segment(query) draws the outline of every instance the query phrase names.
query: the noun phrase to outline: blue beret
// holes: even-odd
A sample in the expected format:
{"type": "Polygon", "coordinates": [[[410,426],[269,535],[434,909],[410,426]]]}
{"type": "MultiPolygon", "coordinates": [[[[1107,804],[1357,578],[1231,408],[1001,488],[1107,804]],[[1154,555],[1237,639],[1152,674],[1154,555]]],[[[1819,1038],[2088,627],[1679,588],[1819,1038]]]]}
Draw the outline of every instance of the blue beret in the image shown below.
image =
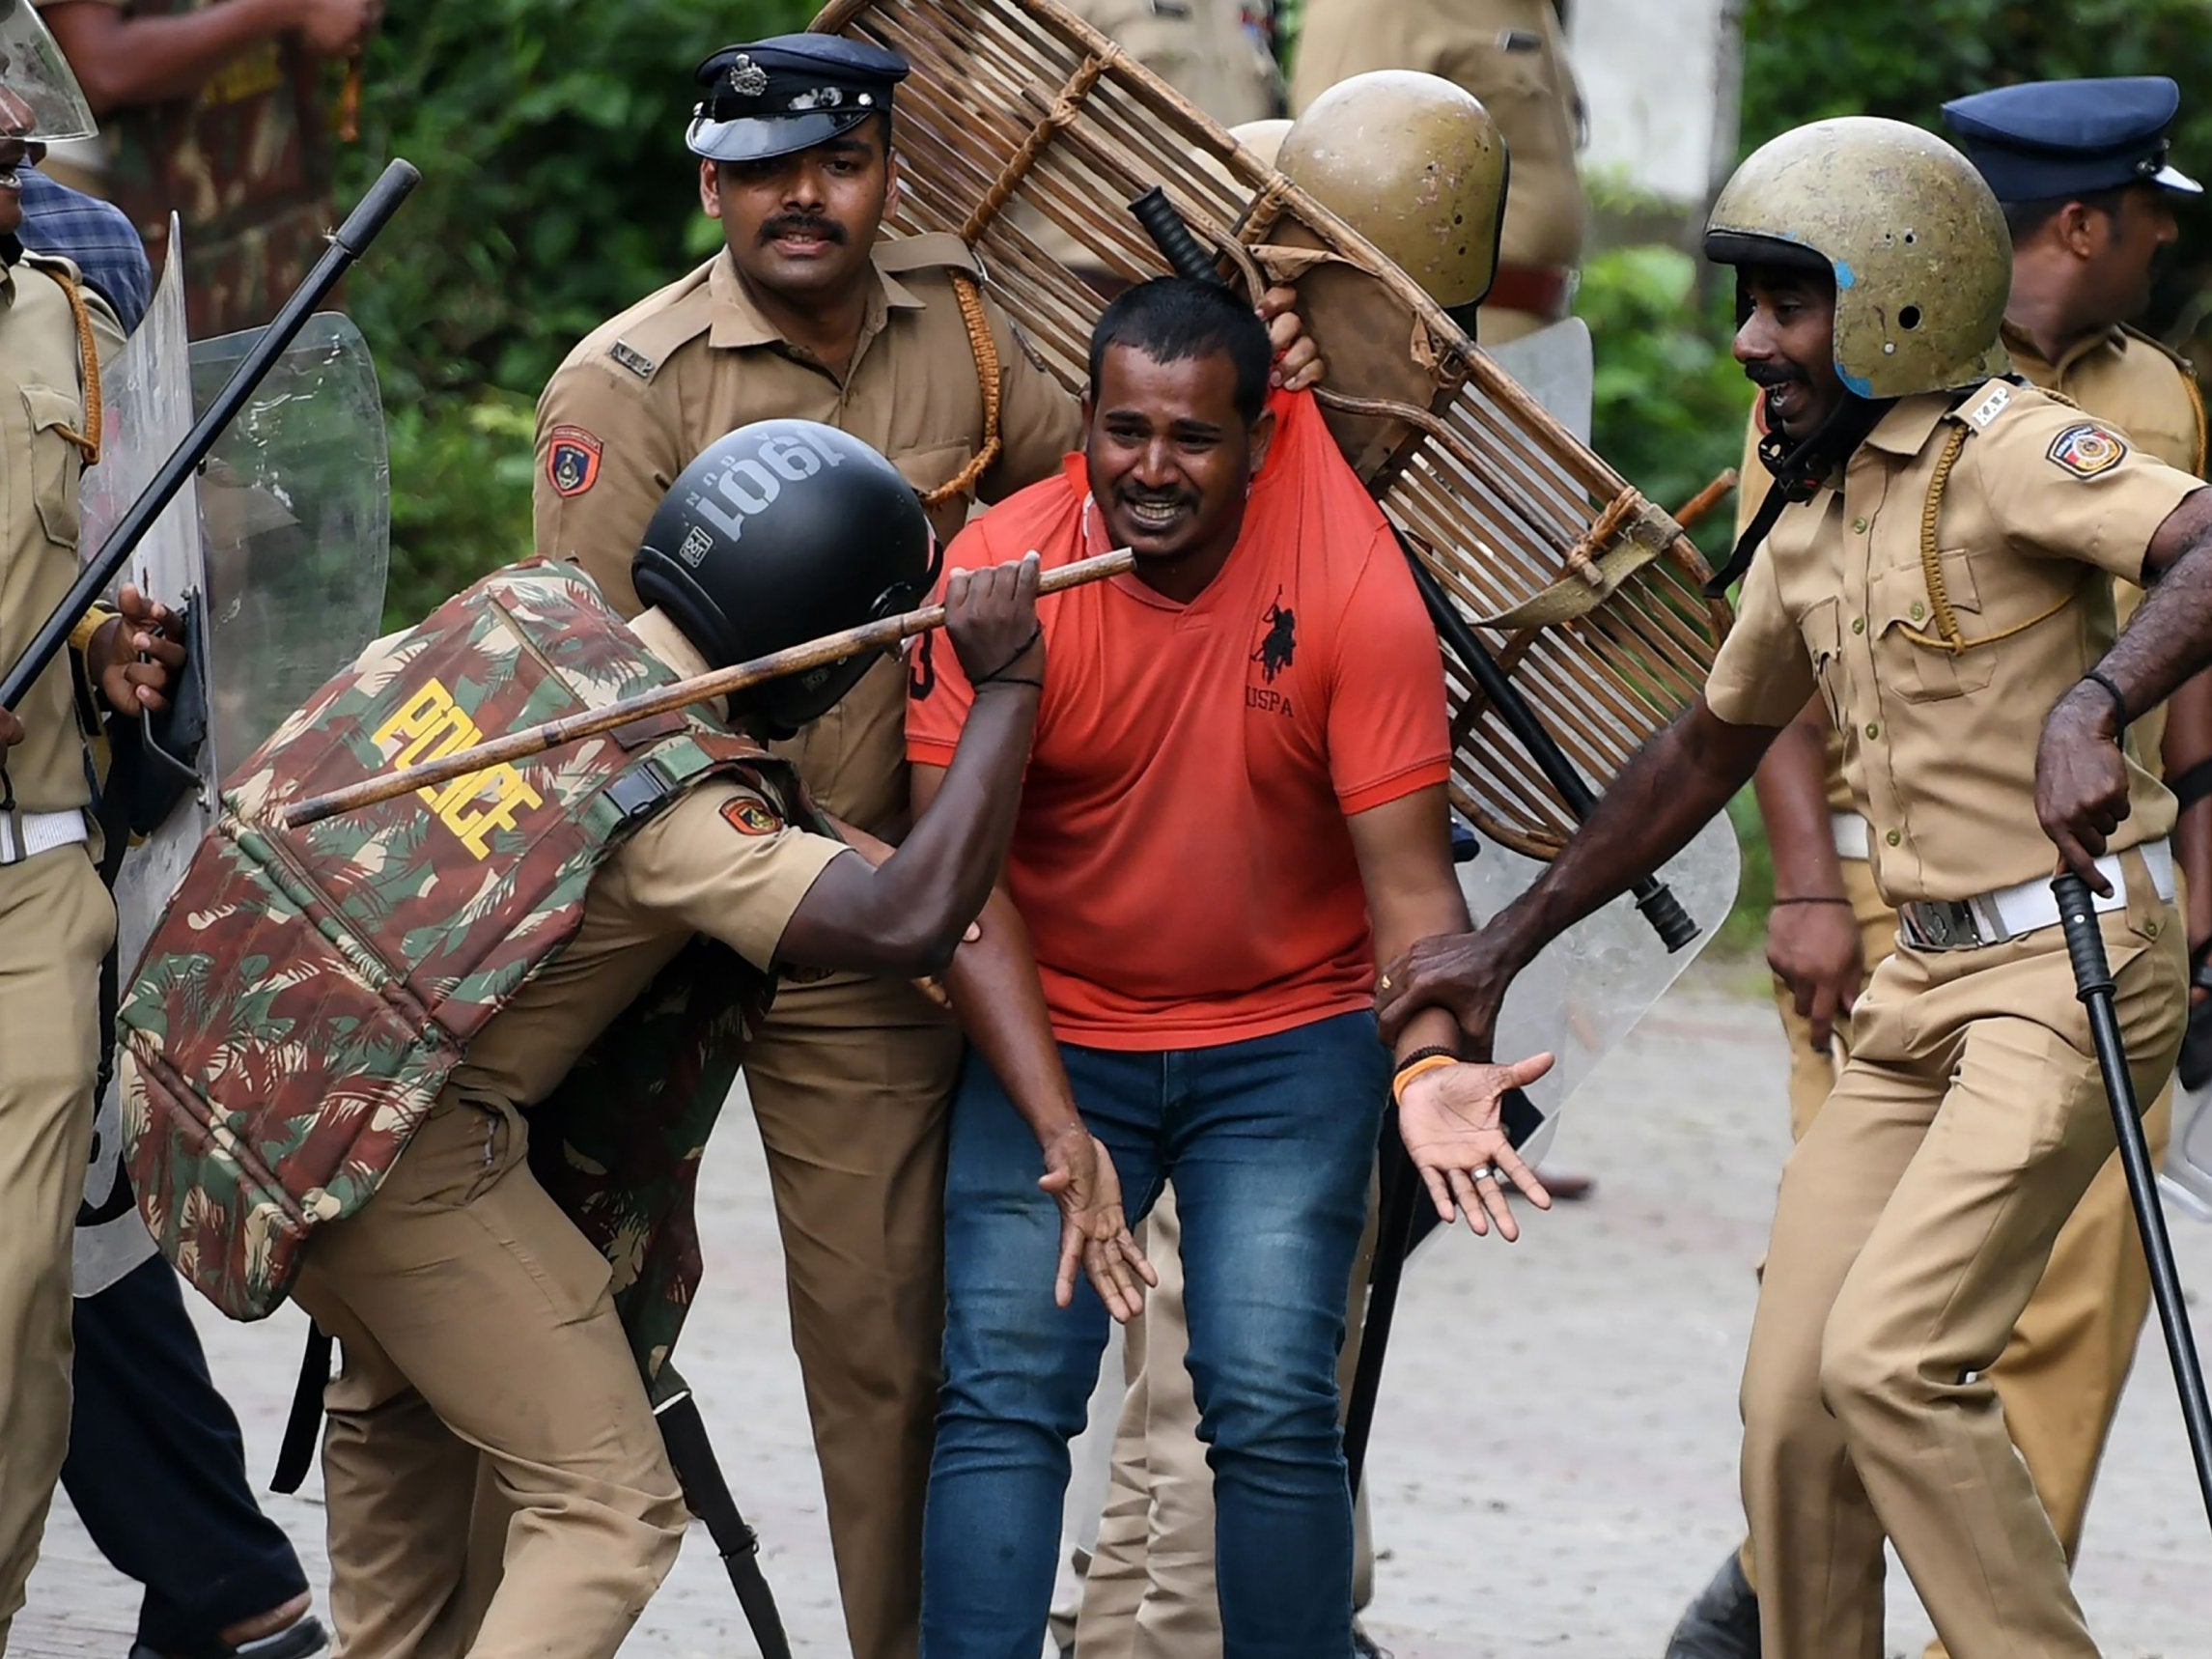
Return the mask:
{"type": "Polygon", "coordinates": [[[1946,121],[2001,202],[2018,203],[2078,197],[2143,182],[2185,194],[2200,194],[2200,185],[2167,163],[2167,130],[2179,106],[2179,88],[2165,76],[2135,76],[2022,83],[1963,97],[1942,106],[1946,121]]]}
{"type": "Polygon", "coordinates": [[[687,148],[700,156],[728,161],[763,160],[807,149],[843,133],[891,107],[893,89],[910,70],[899,54],[870,43],[828,34],[799,33],[726,47],[705,58],[693,74],[704,93],[686,131],[687,148]]]}

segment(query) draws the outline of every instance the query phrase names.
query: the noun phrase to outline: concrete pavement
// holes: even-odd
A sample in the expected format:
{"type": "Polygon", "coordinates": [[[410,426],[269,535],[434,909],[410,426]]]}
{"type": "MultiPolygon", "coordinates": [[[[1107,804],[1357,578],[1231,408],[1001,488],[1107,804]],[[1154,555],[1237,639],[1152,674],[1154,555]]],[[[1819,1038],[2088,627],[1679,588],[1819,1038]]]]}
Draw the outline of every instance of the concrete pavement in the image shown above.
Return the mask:
{"type": "MultiPolygon", "coordinates": [[[[1517,1248],[1460,1235],[1432,1241],[1410,1272],[1370,1463],[1380,1564],[1370,1630],[1402,1659],[1457,1659],[1558,1654],[1589,1659],[1656,1659],[1677,1612],[1737,1538],[1735,1388],[1785,1133],[1781,1046],[1770,1004],[1701,970],[1670,995],[1570,1106],[1552,1161],[1598,1174],[1596,1198],[1534,1220],[1517,1248]]],[[[702,1215],[710,1274],[683,1355],[741,1504],[767,1541],[766,1565],[798,1655],[843,1652],[826,1527],[784,1308],[780,1258],[760,1152],[739,1115],[707,1167],[702,1215]]],[[[2169,1368],[2154,1325],[2114,1439],[2080,1565],[2081,1593],[2111,1659],[2174,1659],[2212,1653],[2212,1544],[2192,1478],[2169,1368]]],[[[60,1499],[11,1649],[30,1659],[126,1654],[136,1598],[96,1553],[60,1499]]],[[[216,1376],[241,1413],[257,1483],[271,1467],[299,1350],[297,1313],[244,1328],[196,1305],[216,1376]]],[[[754,1651],[704,1529],[699,1529],[625,1651],[647,1659],[722,1659],[754,1651]]],[[[2173,1217],[2177,1248],[2201,1332],[2212,1275],[2212,1228],[2173,1217]]],[[[266,1500],[322,1577],[320,1488],[313,1480],[298,1498],[266,1500]]],[[[1901,1572],[1891,1573],[1890,1651],[1917,1653],[1928,1628],[1901,1572]]]]}

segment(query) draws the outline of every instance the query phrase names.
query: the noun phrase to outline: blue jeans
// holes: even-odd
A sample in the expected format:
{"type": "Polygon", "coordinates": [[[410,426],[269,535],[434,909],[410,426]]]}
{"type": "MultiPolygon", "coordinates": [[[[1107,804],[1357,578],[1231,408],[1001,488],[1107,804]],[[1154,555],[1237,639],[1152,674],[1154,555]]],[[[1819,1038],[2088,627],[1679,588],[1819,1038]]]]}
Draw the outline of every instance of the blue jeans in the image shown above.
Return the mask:
{"type": "MultiPolygon", "coordinates": [[[[1060,1051],[1088,1128],[1110,1149],[1134,1221],[1172,1178],[1181,1214],[1190,1333],[1189,1362],[1215,1482],[1218,1591],[1226,1659],[1342,1659],[1350,1653],[1352,1525],[1333,1373],[1390,1066],[1370,1015],[1353,1012],[1269,1037],[1194,1050],[1125,1054],[1062,1044],[1060,1051]]],[[[1064,1311],[1051,1301],[1059,1229],[1056,1204],[1038,1189],[1039,1148],[990,1068],[971,1054],[954,1101],[946,1202],[946,1371],[925,1514],[922,1659],[1037,1659],[1047,1624],[1072,1437],[1083,1426],[1109,1316],[1086,1283],[1064,1311]]]]}

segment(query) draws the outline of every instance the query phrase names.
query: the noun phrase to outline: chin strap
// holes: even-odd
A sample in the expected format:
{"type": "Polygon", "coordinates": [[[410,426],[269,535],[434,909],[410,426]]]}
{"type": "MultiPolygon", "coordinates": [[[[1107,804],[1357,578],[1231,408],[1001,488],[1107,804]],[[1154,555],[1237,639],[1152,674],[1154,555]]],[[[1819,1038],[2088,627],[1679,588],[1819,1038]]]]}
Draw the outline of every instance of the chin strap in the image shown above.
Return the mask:
{"type": "Polygon", "coordinates": [[[1704,586],[1705,597],[1720,598],[1745,572],[1786,506],[1810,500],[1822,484],[1861,444],[1894,403],[1894,399],[1871,400],[1848,394],[1813,435],[1793,448],[1779,432],[1768,432],[1761,438],[1756,453],[1775,481],[1754,516],[1738,540],[1726,563],[1704,586]]]}

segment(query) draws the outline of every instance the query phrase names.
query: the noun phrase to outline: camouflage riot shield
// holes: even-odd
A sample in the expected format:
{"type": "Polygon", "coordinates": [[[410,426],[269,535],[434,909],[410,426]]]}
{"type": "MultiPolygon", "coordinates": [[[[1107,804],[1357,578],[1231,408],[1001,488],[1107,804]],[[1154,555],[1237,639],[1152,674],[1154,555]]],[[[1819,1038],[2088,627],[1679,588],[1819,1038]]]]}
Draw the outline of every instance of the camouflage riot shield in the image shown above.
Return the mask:
{"type": "MultiPolygon", "coordinates": [[[[124,858],[115,880],[118,961],[134,962],[212,819],[218,772],[215,746],[204,735],[208,669],[207,597],[196,492],[187,482],[138,546],[123,577],[185,617],[189,638],[187,664],[171,699],[177,714],[158,734],[151,721],[116,737],[104,788],[127,792],[135,778],[175,768],[162,793],[171,802],[165,815],[124,858]]],[[[100,464],[85,471],[81,492],[83,555],[93,557],[188,431],[193,417],[179,240],[173,221],[165,269],[140,325],[102,375],[103,438],[100,464]]],[[[95,1295],[154,1253],[153,1240],[138,1218],[121,1162],[120,1090],[109,1076],[98,1104],[92,1155],[74,1243],[74,1286],[77,1296],[95,1295]]],[[[124,833],[119,817],[103,812],[113,833],[124,833]]]]}

